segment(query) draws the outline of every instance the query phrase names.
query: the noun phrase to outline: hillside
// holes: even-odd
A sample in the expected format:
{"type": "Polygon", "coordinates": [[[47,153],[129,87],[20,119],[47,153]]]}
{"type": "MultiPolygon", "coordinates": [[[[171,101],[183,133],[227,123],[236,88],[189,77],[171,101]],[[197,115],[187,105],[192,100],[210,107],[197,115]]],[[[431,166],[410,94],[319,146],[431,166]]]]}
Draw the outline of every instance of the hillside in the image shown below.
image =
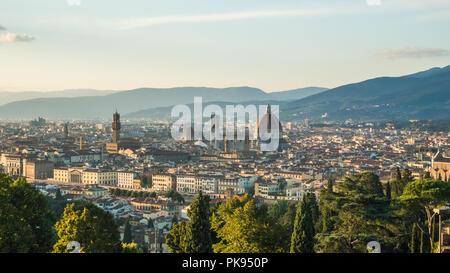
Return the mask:
{"type": "MultiPolygon", "coordinates": [[[[111,94],[99,96],[64,98],[43,98],[19,101],[0,106],[0,118],[18,119],[31,118],[38,116],[54,119],[77,118],[91,119],[100,118],[109,118],[113,110],[117,108],[120,113],[125,114],[157,107],[165,107],[180,104],[186,104],[193,103],[193,99],[196,95],[202,97],[204,102],[219,101],[235,102],[269,100],[278,97],[283,97],[283,92],[267,93],[257,88],[245,87],[216,88],[198,87],[180,87],[167,89],[145,88],[118,92],[111,94]]],[[[316,94],[326,89],[316,88],[307,88],[304,95],[303,89],[288,91],[286,98],[302,98],[312,93],[316,94]]]]}
{"type": "Polygon", "coordinates": [[[357,121],[378,120],[436,119],[450,119],[450,68],[446,67],[441,69],[435,69],[401,77],[382,77],[343,86],[328,90],[322,93],[288,103],[282,108],[283,112],[282,117],[286,120],[301,120],[306,118],[318,121],[343,121],[350,119],[357,121]]]}

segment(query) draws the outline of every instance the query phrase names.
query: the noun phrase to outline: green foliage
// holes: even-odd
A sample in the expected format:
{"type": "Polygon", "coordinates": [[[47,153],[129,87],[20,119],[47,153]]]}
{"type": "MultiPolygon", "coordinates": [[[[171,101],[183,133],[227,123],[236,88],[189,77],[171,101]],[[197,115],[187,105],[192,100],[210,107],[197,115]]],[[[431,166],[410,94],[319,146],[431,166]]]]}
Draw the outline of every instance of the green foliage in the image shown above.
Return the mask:
{"type": "Polygon", "coordinates": [[[191,203],[190,207],[187,212],[189,219],[187,223],[186,230],[186,243],[185,247],[186,253],[211,253],[212,251],[211,226],[210,219],[210,209],[209,204],[210,200],[209,196],[205,196],[200,192],[197,196],[195,200],[191,203]]]}
{"type": "Polygon", "coordinates": [[[402,195],[398,198],[398,202],[403,206],[402,214],[406,216],[413,218],[419,228],[424,231],[420,226],[420,223],[425,215],[428,229],[425,235],[429,238],[430,246],[434,246],[433,229],[433,222],[435,214],[433,213],[433,209],[450,204],[450,183],[432,179],[424,179],[422,180],[416,180],[407,184],[402,195]]]}
{"type": "Polygon", "coordinates": [[[180,224],[174,223],[172,224],[172,228],[170,232],[166,235],[166,243],[171,253],[185,253],[186,251],[186,240],[185,242],[186,226],[187,222],[181,222],[180,224]]]}
{"type": "Polygon", "coordinates": [[[182,195],[176,191],[172,189],[168,191],[165,195],[166,197],[170,198],[174,201],[178,202],[179,203],[184,203],[185,201],[182,195]]]}
{"type": "Polygon", "coordinates": [[[66,247],[70,241],[76,241],[80,243],[81,247],[80,251],[86,253],[115,253],[122,252],[122,246],[117,224],[116,224],[112,215],[93,204],[89,203],[84,203],[77,206],[73,204],[68,205],[64,211],[63,217],[57,222],[55,226],[58,233],[58,240],[53,248],[53,252],[58,253],[65,253],[69,252],[66,247]]]}
{"type": "Polygon", "coordinates": [[[213,245],[214,252],[219,253],[260,253],[283,252],[288,250],[289,238],[285,228],[273,218],[278,218],[280,214],[272,212],[272,216],[269,216],[269,211],[267,206],[256,207],[254,202],[246,195],[240,199],[234,198],[219,206],[218,212],[212,215],[212,228],[217,234],[217,238],[218,242],[213,245]]]}
{"type": "Polygon", "coordinates": [[[405,187],[408,183],[414,180],[410,170],[406,169],[405,168],[401,174],[399,168],[397,168],[395,179],[394,179],[389,182],[390,185],[391,199],[394,199],[402,195],[405,187]]]}
{"type": "Polygon", "coordinates": [[[328,178],[327,185],[327,191],[330,193],[334,192],[333,191],[333,186],[334,182],[333,182],[332,178],[328,178]]]}
{"type": "Polygon", "coordinates": [[[142,248],[138,247],[136,243],[122,243],[122,253],[144,253],[144,250],[142,248]]]}
{"type": "Polygon", "coordinates": [[[47,198],[43,195],[32,185],[27,183],[25,179],[21,178],[15,181],[10,177],[5,174],[0,174],[0,252],[19,252],[42,253],[49,252],[55,240],[55,233],[53,227],[54,219],[54,215],[50,209],[47,198]]]}
{"type": "Polygon", "coordinates": [[[122,189],[116,188],[110,188],[109,191],[110,195],[114,196],[125,197],[137,197],[148,198],[146,197],[156,198],[157,196],[158,195],[154,192],[136,191],[122,189]]]}
{"type": "Polygon", "coordinates": [[[414,222],[411,236],[411,240],[410,251],[412,253],[418,253],[418,233],[416,224],[414,222]]]}
{"type": "Polygon", "coordinates": [[[143,175],[142,177],[141,175],[140,182],[140,186],[143,188],[151,188],[152,186],[152,178],[151,176],[143,175]]]}
{"type": "Polygon", "coordinates": [[[386,184],[385,195],[388,200],[391,201],[392,199],[391,187],[390,182],[387,182],[386,184]]]}
{"type": "Polygon", "coordinates": [[[336,185],[336,191],[331,193],[325,190],[321,191],[320,198],[320,205],[322,233],[317,235],[316,251],[321,252],[340,252],[349,253],[358,252],[367,253],[366,245],[369,241],[376,240],[382,243],[384,249],[388,250],[393,248],[393,242],[396,241],[394,236],[399,226],[393,214],[389,201],[384,194],[383,187],[378,178],[375,174],[368,172],[345,177],[343,182],[336,185]]]}
{"type": "Polygon", "coordinates": [[[132,231],[131,226],[128,218],[127,221],[125,223],[123,239],[123,243],[128,244],[132,243],[132,231]]]}
{"type": "Polygon", "coordinates": [[[291,253],[313,253],[314,249],[315,239],[314,241],[315,232],[314,221],[315,216],[313,214],[317,214],[317,206],[314,194],[308,194],[304,196],[297,210],[295,221],[294,229],[292,234],[290,250],[291,253]]]}

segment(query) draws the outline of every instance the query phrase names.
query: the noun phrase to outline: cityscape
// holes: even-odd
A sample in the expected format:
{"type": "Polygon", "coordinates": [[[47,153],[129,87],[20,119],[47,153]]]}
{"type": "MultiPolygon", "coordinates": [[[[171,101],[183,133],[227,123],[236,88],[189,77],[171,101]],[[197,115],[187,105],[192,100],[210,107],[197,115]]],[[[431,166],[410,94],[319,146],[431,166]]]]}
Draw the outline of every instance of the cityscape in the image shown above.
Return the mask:
{"type": "Polygon", "coordinates": [[[150,1],[131,7],[115,3],[106,12],[88,1],[50,1],[62,16],[46,20],[31,16],[28,21],[22,17],[34,12],[50,12],[42,7],[27,6],[21,17],[25,23],[15,19],[21,3],[9,3],[4,5],[8,15],[0,21],[0,253],[123,253],[156,256],[158,253],[183,257],[175,263],[178,269],[218,270],[223,266],[261,269],[277,260],[270,254],[281,253],[285,255],[324,253],[450,254],[450,48],[448,17],[437,15],[439,10],[450,11],[450,6],[445,1],[418,2],[404,10],[399,1],[360,1],[340,7],[330,3],[284,3],[284,7],[265,0],[261,10],[246,2],[246,10],[232,11],[240,5],[236,1],[220,13],[217,4],[193,3],[202,9],[192,13],[177,0],[177,15],[166,15],[163,4],[150,1]],[[374,19],[384,15],[387,22],[380,22],[379,29],[386,32],[365,42],[366,33],[355,22],[360,21],[369,28],[374,19]],[[235,260],[199,259],[189,254],[261,254],[235,260]],[[413,21],[420,35],[411,35],[405,28],[403,18],[413,21]],[[295,36],[316,37],[318,47],[295,36]],[[286,24],[299,27],[295,35],[288,34],[286,24]],[[91,17],[94,11],[102,15],[98,21],[91,17]],[[354,32],[353,42],[347,41],[349,32],[354,32]],[[427,36],[428,43],[420,43],[420,36],[427,36]],[[62,27],[74,32],[69,37],[62,27]],[[336,31],[328,20],[336,22],[336,31]],[[398,44],[412,45],[401,49],[398,44]],[[324,37],[315,36],[317,29],[324,37]],[[309,66],[308,70],[296,66],[309,66]]]}

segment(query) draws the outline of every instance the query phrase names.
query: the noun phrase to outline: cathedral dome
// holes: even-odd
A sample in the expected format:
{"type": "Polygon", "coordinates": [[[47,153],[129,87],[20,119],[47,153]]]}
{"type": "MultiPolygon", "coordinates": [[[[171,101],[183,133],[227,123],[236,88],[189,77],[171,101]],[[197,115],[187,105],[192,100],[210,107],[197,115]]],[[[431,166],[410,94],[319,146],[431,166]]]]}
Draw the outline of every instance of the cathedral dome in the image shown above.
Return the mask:
{"type": "Polygon", "coordinates": [[[274,126],[272,125],[278,123],[278,129],[279,133],[278,138],[281,138],[282,130],[282,126],[277,116],[272,115],[270,105],[267,105],[266,112],[265,114],[260,117],[256,124],[255,131],[255,135],[257,135],[259,140],[260,136],[260,133],[259,135],[260,126],[263,131],[264,132],[271,133],[274,126]]]}

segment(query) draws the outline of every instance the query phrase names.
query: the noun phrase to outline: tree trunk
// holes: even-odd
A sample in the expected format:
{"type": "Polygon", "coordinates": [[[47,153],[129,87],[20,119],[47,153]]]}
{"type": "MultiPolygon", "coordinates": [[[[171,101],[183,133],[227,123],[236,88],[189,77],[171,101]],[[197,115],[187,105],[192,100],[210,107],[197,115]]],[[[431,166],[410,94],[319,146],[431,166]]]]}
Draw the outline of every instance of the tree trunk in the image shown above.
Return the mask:
{"type": "Polygon", "coordinates": [[[433,248],[433,244],[432,229],[432,218],[430,209],[427,207],[425,207],[425,210],[427,215],[428,231],[429,238],[430,242],[430,250],[434,249],[433,248]]]}

